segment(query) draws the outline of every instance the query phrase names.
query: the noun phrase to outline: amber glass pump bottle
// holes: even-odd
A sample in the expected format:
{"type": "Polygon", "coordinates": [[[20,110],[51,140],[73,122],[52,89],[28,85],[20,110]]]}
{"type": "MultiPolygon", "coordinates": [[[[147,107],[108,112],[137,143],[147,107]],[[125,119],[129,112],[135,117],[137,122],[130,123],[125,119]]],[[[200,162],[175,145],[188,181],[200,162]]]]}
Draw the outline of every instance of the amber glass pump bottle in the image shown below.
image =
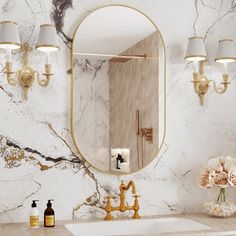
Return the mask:
{"type": "Polygon", "coordinates": [[[44,227],[54,227],[55,225],[55,214],[53,208],[52,210],[52,205],[51,201],[55,201],[53,199],[49,199],[51,200],[48,200],[47,207],[44,213],[44,227]]]}

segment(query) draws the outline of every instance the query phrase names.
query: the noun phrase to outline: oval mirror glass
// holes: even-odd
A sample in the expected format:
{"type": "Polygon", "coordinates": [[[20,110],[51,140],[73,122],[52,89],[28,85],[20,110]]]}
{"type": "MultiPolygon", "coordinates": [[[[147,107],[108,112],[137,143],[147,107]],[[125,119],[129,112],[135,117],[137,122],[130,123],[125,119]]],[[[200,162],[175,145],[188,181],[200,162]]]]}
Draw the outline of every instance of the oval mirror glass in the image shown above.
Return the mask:
{"type": "Polygon", "coordinates": [[[73,140],[79,152],[89,164],[101,171],[112,174],[128,174],[138,171],[146,166],[156,158],[164,139],[165,130],[166,88],[165,67],[166,62],[164,42],[158,28],[149,18],[139,11],[130,7],[115,5],[98,8],[88,15],[78,26],[74,34],[71,55],[72,70],[71,105],[71,127],[73,140]]]}

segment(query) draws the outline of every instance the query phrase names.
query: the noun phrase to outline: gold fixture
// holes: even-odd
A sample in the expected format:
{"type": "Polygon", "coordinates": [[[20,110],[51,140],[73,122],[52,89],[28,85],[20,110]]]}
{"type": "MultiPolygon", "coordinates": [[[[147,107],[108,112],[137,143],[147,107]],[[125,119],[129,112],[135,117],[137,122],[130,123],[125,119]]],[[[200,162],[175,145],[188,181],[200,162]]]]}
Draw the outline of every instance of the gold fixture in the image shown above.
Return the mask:
{"type": "Polygon", "coordinates": [[[142,128],[141,131],[141,136],[144,137],[144,138],[147,142],[152,143],[153,141],[153,128],[142,128]]]}
{"type": "Polygon", "coordinates": [[[200,99],[200,104],[203,105],[204,103],[204,96],[208,91],[209,86],[210,88],[210,83],[214,84],[213,85],[213,88],[216,93],[221,94],[225,93],[228,87],[228,84],[230,84],[230,82],[228,82],[228,78],[229,78],[228,74],[223,74],[223,82],[220,83],[224,86],[219,87],[217,86],[215,81],[213,80],[209,80],[204,73],[204,62],[201,61],[200,64],[199,72],[194,72],[193,75],[193,79],[194,89],[195,93],[197,93],[200,99]]]}
{"type": "MultiPolygon", "coordinates": [[[[164,76],[163,81],[163,88],[164,86],[163,97],[164,108],[163,115],[163,135],[159,148],[159,152],[163,146],[166,134],[166,115],[167,117],[166,111],[167,113],[166,104],[167,106],[166,97],[166,48],[163,36],[156,24],[151,18],[140,10],[134,7],[122,4],[106,4],[103,6],[97,7],[92,10],[87,14],[85,14],[76,27],[76,28],[73,34],[72,41],[72,46],[70,50],[70,66],[71,70],[70,83],[70,128],[72,140],[73,144],[74,144],[77,151],[82,158],[91,166],[98,171],[102,172],[103,173],[112,175],[113,174],[117,176],[130,174],[131,173],[124,174],[126,173],[118,173],[120,172],[113,173],[109,171],[105,171],[100,169],[97,167],[87,159],[86,158],[83,154],[75,137],[74,122],[75,117],[74,116],[74,101],[75,97],[74,92],[74,80],[73,82],[74,76],[74,54],[78,54],[74,52],[75,43],[76,41],[75,39],[81,25],[88,15],[92,14],[93,13],[98,10],[103,9],[107,7],[112,7],[116,6],[120,7],[124,7],[135,10],[141,14],[148,19],[153,26],[160,35],[160,39],[163,44],[163,48],[164,66],[163,72],[164,76]]],[[[140,170],[132,172],[132,173],[136,173],[144,168],[140,169],[140,170]]]]}
{"type": "Polygon", "coordinates": [[[123,181],[122,182],[119,187],[120,193],[120,205],[117,207],[113,207],[111,204],[111,200],[109,199],[113,198],[111,196],[107,196],[106,198],[107,200],[105,208],[107,214],[106,215],[105,220],[112,220],[113,218],[111,214],[111,212],[115,211],[119,211],[124,212],[128,210],[133,210],[134,212],[132,219],[139,219],[140,217],[139,213],[138,212],[140,208],[139,206],[138,199],[139,195],[136,194],[136,189],[135,185],[133,181],[129,181],[128,185],[125,185],[123,181]],[[125,193],[131,186],[132,188],[132,192],[134,199],[134,205],[132,206],[128,206],[125,201],[126,199],[125,193]]]}
{"type": "Polygon", "coordinates": [[[123,63],[128,61],[132,59],[145,59],[147,58],[146,54],[142,55],[119,55],[115,56],[110,59],[110,62],[116,62],[123,63]]]}
{"type": "Polygon", "coordinates": [[[6,75],[7,80],[9,84],[15,86],[18,81],[23,90],[24,94],[24,98],[27,99],[28,95],[28,90],[32,85],[35,79],[37,79],[39,85],[43,87],[47,86],[52,75],[51,70],[51,66],[49,62],[50,53],[59,50],[59,46],[57,44],[57,37],[56,30],[54,26],[49,24],[45,24],[40,26],[39,34],[36,49],[45,53],[46,57],[45,70],[46,71],[42,74],[46,77],[40,81],[39,77],[39,73],[29,66],[28,54],[32,49],[28,43],[21,44],[18,29],[17,23],[12,21],[0,21],[0,48],[5,50],[6,54],[6,61],[4,71],[6,75]],[[13,50],[18,50],[20,48],[23,54],[22,59],[22,64],[21,68],[14,72],[12,68],[12,60],[11,55],[13,50]]]}
{"type": "Polygon", "coordinates": [[[153,128],[140,128],[140,112],[138,108],[136,111],[136,116],[137,128],[136,135],[139,136],[143,137],[147,142],[152,143],[153,141],[153,128]]]}
{"type": "Polygon", "coordinates": [[[27,44],[29,43],[24,43],[21,47],[22,53],[23,51],[22,61],[22,65],[20,69],[15,72],[13,72],[12,67],[12,63],[10,62],[6,62],[6,64],[4,72],[6,74],[7,80],[9,84],[14,86],[17,84],[17,80],[18,81],[23,90],[25,100],[26,99],[28,98],[28,91],[36,78],[37,80],[39,85],[45,88],[48,84],[50,79],[53,74],[51,72],[51,65],[49,64],[45,64],[45,73],[42,74],[46,77],[42,80],[39,79],[39,73],[32,68],[28,63],[28,53],[33,49],[27,44]]]}
{"type": "Polygon", "coordinates": [[[188,41],[188,45],[185,60],[193,62],[194,67],[193,78],[194,90],[198,95],[200,99],[200,104],[203,105],[204,103],[204,96],[208,91],[211,82],[213,84],[213,88],[216,93],[221,94],[225,93],[228,87],[229,82],[228,81],[229,77],[228,72],[228,64],[236,61],[235,47],[234,46],[233,40],[229,39],[218,40],[218,47],[215,59],[216,62],[223,64],[224,68],[222,86],[217,86],[215,80],[209,80],[204,73],[204,63],[207,59],[207,56],[204,44],[204,40],[202,37],[198,37],[190,37],[188,41]]]}

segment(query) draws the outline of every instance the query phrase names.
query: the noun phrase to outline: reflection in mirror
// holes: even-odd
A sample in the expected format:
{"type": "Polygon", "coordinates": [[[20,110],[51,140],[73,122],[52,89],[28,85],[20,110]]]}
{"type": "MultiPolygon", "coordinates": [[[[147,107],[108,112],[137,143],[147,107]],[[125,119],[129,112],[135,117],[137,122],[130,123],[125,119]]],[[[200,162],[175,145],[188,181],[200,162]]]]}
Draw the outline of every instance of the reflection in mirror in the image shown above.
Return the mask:
{"type": "Polygon", "coordinates": [[[165,126],[165,50],[162,38],[157,28],[148,18],[138,11],[129,7],[121,6],[106,6],[93,12],[84,19],[75,32],[73,41],[72,58],[73,67],[72,76],[72,136],[77,147],[82,156],[92,165],[103,172],[115,174],[125,174],[138,171],[150,163],[157,155],[164,138],[165,126]]]}

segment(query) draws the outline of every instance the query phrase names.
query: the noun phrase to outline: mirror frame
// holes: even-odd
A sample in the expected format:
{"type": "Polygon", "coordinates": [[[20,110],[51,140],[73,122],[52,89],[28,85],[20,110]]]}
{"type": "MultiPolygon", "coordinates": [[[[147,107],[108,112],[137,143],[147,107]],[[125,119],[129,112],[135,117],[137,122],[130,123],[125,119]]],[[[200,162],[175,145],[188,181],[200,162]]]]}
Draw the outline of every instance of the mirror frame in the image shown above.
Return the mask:
{"type": "Polygon", "coordinates": [[[72,41],[72,45],[70,49],[70,67],[71,71],[70,75],[71,79],[70,84],[70,117],[69,115],[70,123],[70,131],[73,143],[78,153],[83,160],[90,166],[99,172],[115,176],[125,176],[129,175],[134,174],[144,169],[149,165],[155,160],[158,159],[158,156],[162,147],[163,146],[166,134],[166,80],[166,48],[164,40],[162,35],[159,29],[152,19],[149,17],[144,13],[138,9],[134,7],[128,5],[120,4],[106,4],[108,5],[103,5],[99,7],[92,9],[89,13],[82,17],[82,18],[76,27],[76,28],[73,34],[72,41]],[[100,9],[108,7],[112,7],[110,6],[117,6],[126,7],[139,12],[140,13],[150,21],[156,29],[159,34],[163,44],[164,58],[164,96],[164,118],[163,123],[164,121],[163,137],[161,143],[161,144],[155,157],[149,164],[138,170],[131,173],[110,173],[106,171],[103,171],[92,164],[84,157],[80,150],[79,146],[76,141],[74,133],[74,79],[74,74],[73,57],[73,53],[74,39],[80,26],[87,16],[100,9]]]}

